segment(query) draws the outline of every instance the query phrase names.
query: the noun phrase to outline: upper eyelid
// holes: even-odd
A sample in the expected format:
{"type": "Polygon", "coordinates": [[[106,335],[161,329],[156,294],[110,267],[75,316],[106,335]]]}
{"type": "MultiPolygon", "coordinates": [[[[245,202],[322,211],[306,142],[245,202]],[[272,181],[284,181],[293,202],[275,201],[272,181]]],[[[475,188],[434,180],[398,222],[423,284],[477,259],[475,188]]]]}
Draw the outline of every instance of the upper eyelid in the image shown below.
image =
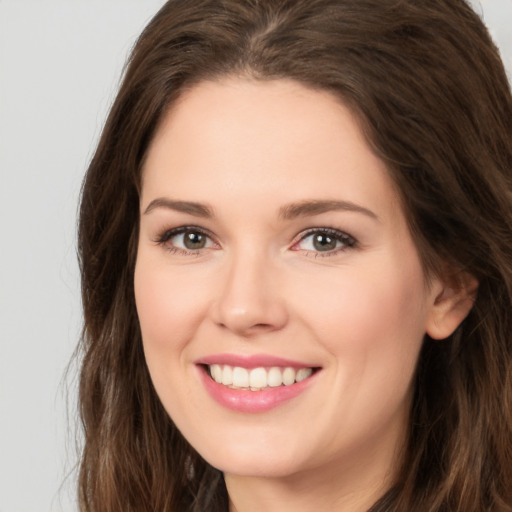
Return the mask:
{"type": "Polygon", "coordinates": [[[335,228],[323,227],[315,227],[313,228],[309,228],[300,232],[295,238],[294,244],[300,241],[314,233],[321,233],[330,235],[337,236],[342,239],[350,239],[355,242],[357,241],[355,237],[345,231],[340,230],[335,228]]]}
{"type": "Polygon", "coordinates": [[[351,236],[346,232],[342,230],[336,228],[328,227],[312,227],[304,229],[300,232],[298,236],[302,234],[307,235],[313,233],[319,232],[324,233],[330,233],[342,235],[347,236],[351,236]]]}
{"type": "Polygon", "coordinates": [[[187,231],[197,231],[215,241],[215,236],[207,229],[198,226],[188,225],[186,226],[181,226],[174,228],[165,229],[161,231],[159,231],[156,237],[156,241],[162,241],[163,239],[167,240],[173,237],[183,233],[187,231]]]}

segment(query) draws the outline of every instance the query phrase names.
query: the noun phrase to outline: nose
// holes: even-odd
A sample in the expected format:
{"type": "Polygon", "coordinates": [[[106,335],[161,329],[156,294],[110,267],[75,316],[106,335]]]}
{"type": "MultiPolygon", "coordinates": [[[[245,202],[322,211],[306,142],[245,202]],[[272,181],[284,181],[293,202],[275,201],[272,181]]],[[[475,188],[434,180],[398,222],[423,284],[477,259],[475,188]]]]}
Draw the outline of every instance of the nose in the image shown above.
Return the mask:
{"type": "Polygon", "coordinates": [[[282,329],[288,321],[288,314],[285,302],[285,291],[282,287],[277,276],[278,272],[267,259],[258,254],[246,255],[235,257],[228,263],[221,277],[222,282],[217,299],[212,307],[212,319],[219,326],[243,337],[251,337],[260,333],[266,333],[282,329]]]}

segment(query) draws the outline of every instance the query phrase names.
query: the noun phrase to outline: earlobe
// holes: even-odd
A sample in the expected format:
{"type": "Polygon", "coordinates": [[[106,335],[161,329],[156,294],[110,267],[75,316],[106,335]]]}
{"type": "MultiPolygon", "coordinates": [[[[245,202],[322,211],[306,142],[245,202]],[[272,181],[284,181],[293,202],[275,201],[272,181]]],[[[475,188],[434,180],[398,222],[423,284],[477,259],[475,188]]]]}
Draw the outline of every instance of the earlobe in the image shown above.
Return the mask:
{"type": "Polygon", "coordinates": [[[459,272],[440,282],[440,289],[436,290],[427,321],[426,333],[432,338],[438,340],[445,339],[453,333],[469,313],[473,305],[477,295],[478,285],[478,280],[473,276],[465,272],[459,272]]]}

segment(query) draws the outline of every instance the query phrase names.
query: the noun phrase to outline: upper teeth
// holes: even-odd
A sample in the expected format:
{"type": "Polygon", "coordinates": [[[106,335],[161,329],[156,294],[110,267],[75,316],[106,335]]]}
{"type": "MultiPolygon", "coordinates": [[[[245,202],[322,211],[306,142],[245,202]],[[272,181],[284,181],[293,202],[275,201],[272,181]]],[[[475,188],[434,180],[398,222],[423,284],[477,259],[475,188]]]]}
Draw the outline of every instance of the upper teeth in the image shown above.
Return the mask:
{"type": "Polygon", "coordinates": [[[309,377],[312,373],[312,368],[302,368],[297,370],[291,367],[270,367],[272,368],[259,367],[248,370],[246,368],[227,365],[214,364],[209,366],[210,375],[218,383],[237,389],[244,388],[242,389],[260,390],[267,387],[277,387],[283,385],[287,386],[303,380],[309,377]]]}

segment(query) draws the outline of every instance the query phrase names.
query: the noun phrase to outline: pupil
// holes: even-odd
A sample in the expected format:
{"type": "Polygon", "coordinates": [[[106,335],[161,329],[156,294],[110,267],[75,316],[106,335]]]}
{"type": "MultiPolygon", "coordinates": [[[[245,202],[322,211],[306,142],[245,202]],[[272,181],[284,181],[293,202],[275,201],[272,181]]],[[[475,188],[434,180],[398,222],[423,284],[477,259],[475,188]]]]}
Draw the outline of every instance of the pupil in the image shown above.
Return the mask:
{"type": "Polygon", "coordinates": [[[336,239],[322,234],[314,236],[313,244],[316,249],[320,251],[327,251],[332,250],[336,248],[336,239]]]}
{"type": "Polygon", "coordinates": [[[202,234],[195,232],[186,232],[184,238],[184,245],[189,249],[199,249],[204,247],[206,242],[205,238],[202,234]]]}

